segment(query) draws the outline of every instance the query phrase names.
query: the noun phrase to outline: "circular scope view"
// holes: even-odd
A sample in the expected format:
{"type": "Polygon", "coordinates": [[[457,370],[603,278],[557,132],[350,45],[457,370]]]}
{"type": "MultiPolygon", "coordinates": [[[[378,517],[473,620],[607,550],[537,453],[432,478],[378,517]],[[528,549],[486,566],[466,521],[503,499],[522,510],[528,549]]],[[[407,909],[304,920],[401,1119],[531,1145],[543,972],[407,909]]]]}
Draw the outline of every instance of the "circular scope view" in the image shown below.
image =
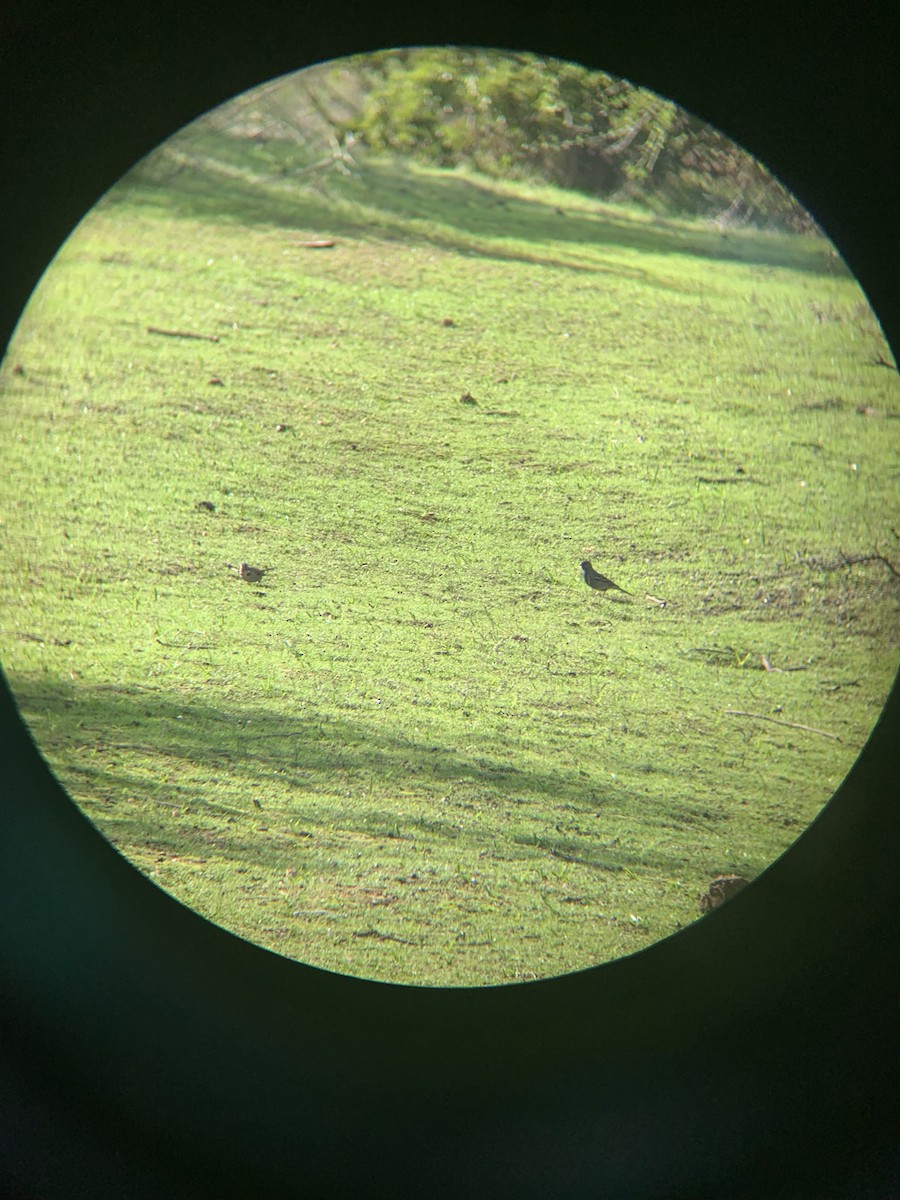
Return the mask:
{"type": "Polygon", "coordinates": [[[53,772],[103,836],[152,882],[217,925],[291,959],[365,978],[428,986],[480,986],[546,978],[632,954],[729,904],[750,903],[753,881],[799,837],[840,785],[876,722],[898,667],[898,378],[894,358],[863,292],[812,214],[730,138],[657,95],[595,70],[526,55],[447,48],[398,50],[339,60],[268,83],[198,119],[140,162],[88,214],[53,259],[24,314],[0,370],[0,506],[7,566],[0,578],[0,655],[24,719],[53,772]]]}

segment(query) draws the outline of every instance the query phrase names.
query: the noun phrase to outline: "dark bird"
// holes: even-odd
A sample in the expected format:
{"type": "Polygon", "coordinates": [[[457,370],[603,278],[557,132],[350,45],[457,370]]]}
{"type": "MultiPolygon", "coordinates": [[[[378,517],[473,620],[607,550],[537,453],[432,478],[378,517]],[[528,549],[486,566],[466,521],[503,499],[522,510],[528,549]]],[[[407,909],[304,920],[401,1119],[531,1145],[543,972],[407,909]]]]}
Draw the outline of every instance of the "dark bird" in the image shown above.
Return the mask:
{"type": "Polygon", "coordinates": [[[250,583],[255,583],[260,581],[268,568],[259,568],[248,565],[246,562],[241,562],[238,573],[241,579],[250,583]]]}
{"type": "Polygon", "coordinates": [[[589,586],[599,591],[604,592],[610,590],[618,590],[627,595],[633,595],[619,586],[608,578],[596,571],[589,560],[585,560],[580,564],[585,583],[589,586]]]}
{"type": "Polygon", "coordinates": [[[230,563],[226,563],[225,565],[236,572],[241,579],[249,583],[256,583],[260,581],[269,568],[259,568],[251,566],[245,562],[241,562],[239,566],[235,566],[230,563]]]}

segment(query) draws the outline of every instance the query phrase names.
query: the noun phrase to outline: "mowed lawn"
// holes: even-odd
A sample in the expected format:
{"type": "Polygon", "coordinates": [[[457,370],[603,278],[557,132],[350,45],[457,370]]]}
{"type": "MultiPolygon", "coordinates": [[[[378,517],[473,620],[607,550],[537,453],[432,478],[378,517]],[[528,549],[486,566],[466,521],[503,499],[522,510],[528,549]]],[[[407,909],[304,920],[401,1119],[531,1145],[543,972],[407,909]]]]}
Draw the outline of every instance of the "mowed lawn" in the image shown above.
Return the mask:
{"type": "Polygon", "coordinates": [[[23,714],[50,765],[97,828],[153,881],[212,921],[291,958],[376,979],[435,985],[500,983],[558,974],[639,950],[699,918],[697,899],[718,871],[758,877],[816,817],[850,767],[877,719],[897,667],[899,385],[888,348],[862,293],[825,240],[667,220],[564,192],[371,159],[353,176],[302,183],[277,174],[266,150],[218,135],[205,162],[168,174],[160,156],[114,189],[65,244],[35,294],[2,367],[0,652],[23,714]],[[590,591],[578,571],[584,557],[633,595],[590,591]],[[230,566],[269,568],[259,584],[244,583],[230,566]]]}

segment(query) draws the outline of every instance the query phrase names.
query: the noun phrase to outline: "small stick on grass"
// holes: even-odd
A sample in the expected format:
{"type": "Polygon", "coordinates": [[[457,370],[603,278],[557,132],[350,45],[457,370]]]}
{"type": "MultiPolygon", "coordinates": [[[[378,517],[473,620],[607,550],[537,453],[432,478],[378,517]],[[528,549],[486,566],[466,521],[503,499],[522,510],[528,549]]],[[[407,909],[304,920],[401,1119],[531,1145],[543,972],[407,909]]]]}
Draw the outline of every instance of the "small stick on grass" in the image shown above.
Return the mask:
{"type": "Polygon", "coordinates": [[[391,941],[406,945],[418,945],[419,943],[371,928],[367,930],[354,931],[352,936],[361,938],[368,937],[373,937],[383,941],[391,941]]]}
{"type": "Polygon", "coordinates": [[[878,551],[876,546],[875,553],[864,555],[848,555],[840,551],[844,566],[848,566],[875,561],[879,561],[886,565],[893,575],[896,577],[900,576],[900,573],[886,557],[878,551]]]}
{"type": "Polygon", "coordinates": [[[156,642],[160,645],[166,648],[173,648],[185,650],[207,650],[215,648],[214,644],[194,643],[172,643],[156,638],[156,642]]]}
{"type": "Polygon", "coordinates": [[[70,645],[72,639],[59,639],[55,637],[44,638],[42,636],[26,632],[20,632],[16,634],[20,639],[37,643],[42,645],[47,644],[63,647],[70,645]]]}
{"type": "Polygon", "coordinates": [[[200,333],[185,331],[170,330],[148,325],[146,332],[167,337],[201,340],[217,343],[221,340],[218,335],[208,335],[200,333]]]}
{"type": "Polygon", "coordinates": [[[784,673],[800,671],[804,671],[808,669],[806,666],[800,665],[783,668],[773,666],[767,655],[761,654],[761,659],[762,665],[766,672],[775,672],[784,673]]]}
{"type": "Polygon", "coordinates": [[[767,721],[783,726],[799,729],[826,737],[833,740],[842,741],[839,736],[829,732],[813,727],[804,724],[781,720],[764,714],[757,714],[751,712],[727,708],[723,710],[726,714],[740,716],[767,721]]]}

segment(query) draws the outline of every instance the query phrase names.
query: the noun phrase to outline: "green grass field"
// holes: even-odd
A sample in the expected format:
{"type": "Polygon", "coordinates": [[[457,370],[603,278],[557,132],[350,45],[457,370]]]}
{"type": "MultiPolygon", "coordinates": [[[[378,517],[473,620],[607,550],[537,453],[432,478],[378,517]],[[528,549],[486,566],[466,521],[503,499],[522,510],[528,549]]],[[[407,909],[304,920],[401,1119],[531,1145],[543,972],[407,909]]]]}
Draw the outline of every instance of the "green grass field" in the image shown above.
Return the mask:
{"type": "Polygon", "coordinates": [[[369,978],[436,985],[498,983],[552,975],[633,953],[700,917],[696,899],[717,871],[758,876],[813,820],[846,773],[875,723],[897,667],[899,383],[879,326],[827,241],[663,219],[575,194],[373,159],[354,176],[300,183],[277,173],[279,149],[208,134],[207,161],[168,175],[161,155],[119,184],[67,241],[33,297],[2,368],[0,648],[5,670],[39,747],[74,799],[107,838],[156,883],[216,923],[289,957],[369,978]],[[634,595],[589,591],[578,570],[585,556],[634,595]],[[243,583],[226,563],[270,568],[260,585],[243,583]]]}

